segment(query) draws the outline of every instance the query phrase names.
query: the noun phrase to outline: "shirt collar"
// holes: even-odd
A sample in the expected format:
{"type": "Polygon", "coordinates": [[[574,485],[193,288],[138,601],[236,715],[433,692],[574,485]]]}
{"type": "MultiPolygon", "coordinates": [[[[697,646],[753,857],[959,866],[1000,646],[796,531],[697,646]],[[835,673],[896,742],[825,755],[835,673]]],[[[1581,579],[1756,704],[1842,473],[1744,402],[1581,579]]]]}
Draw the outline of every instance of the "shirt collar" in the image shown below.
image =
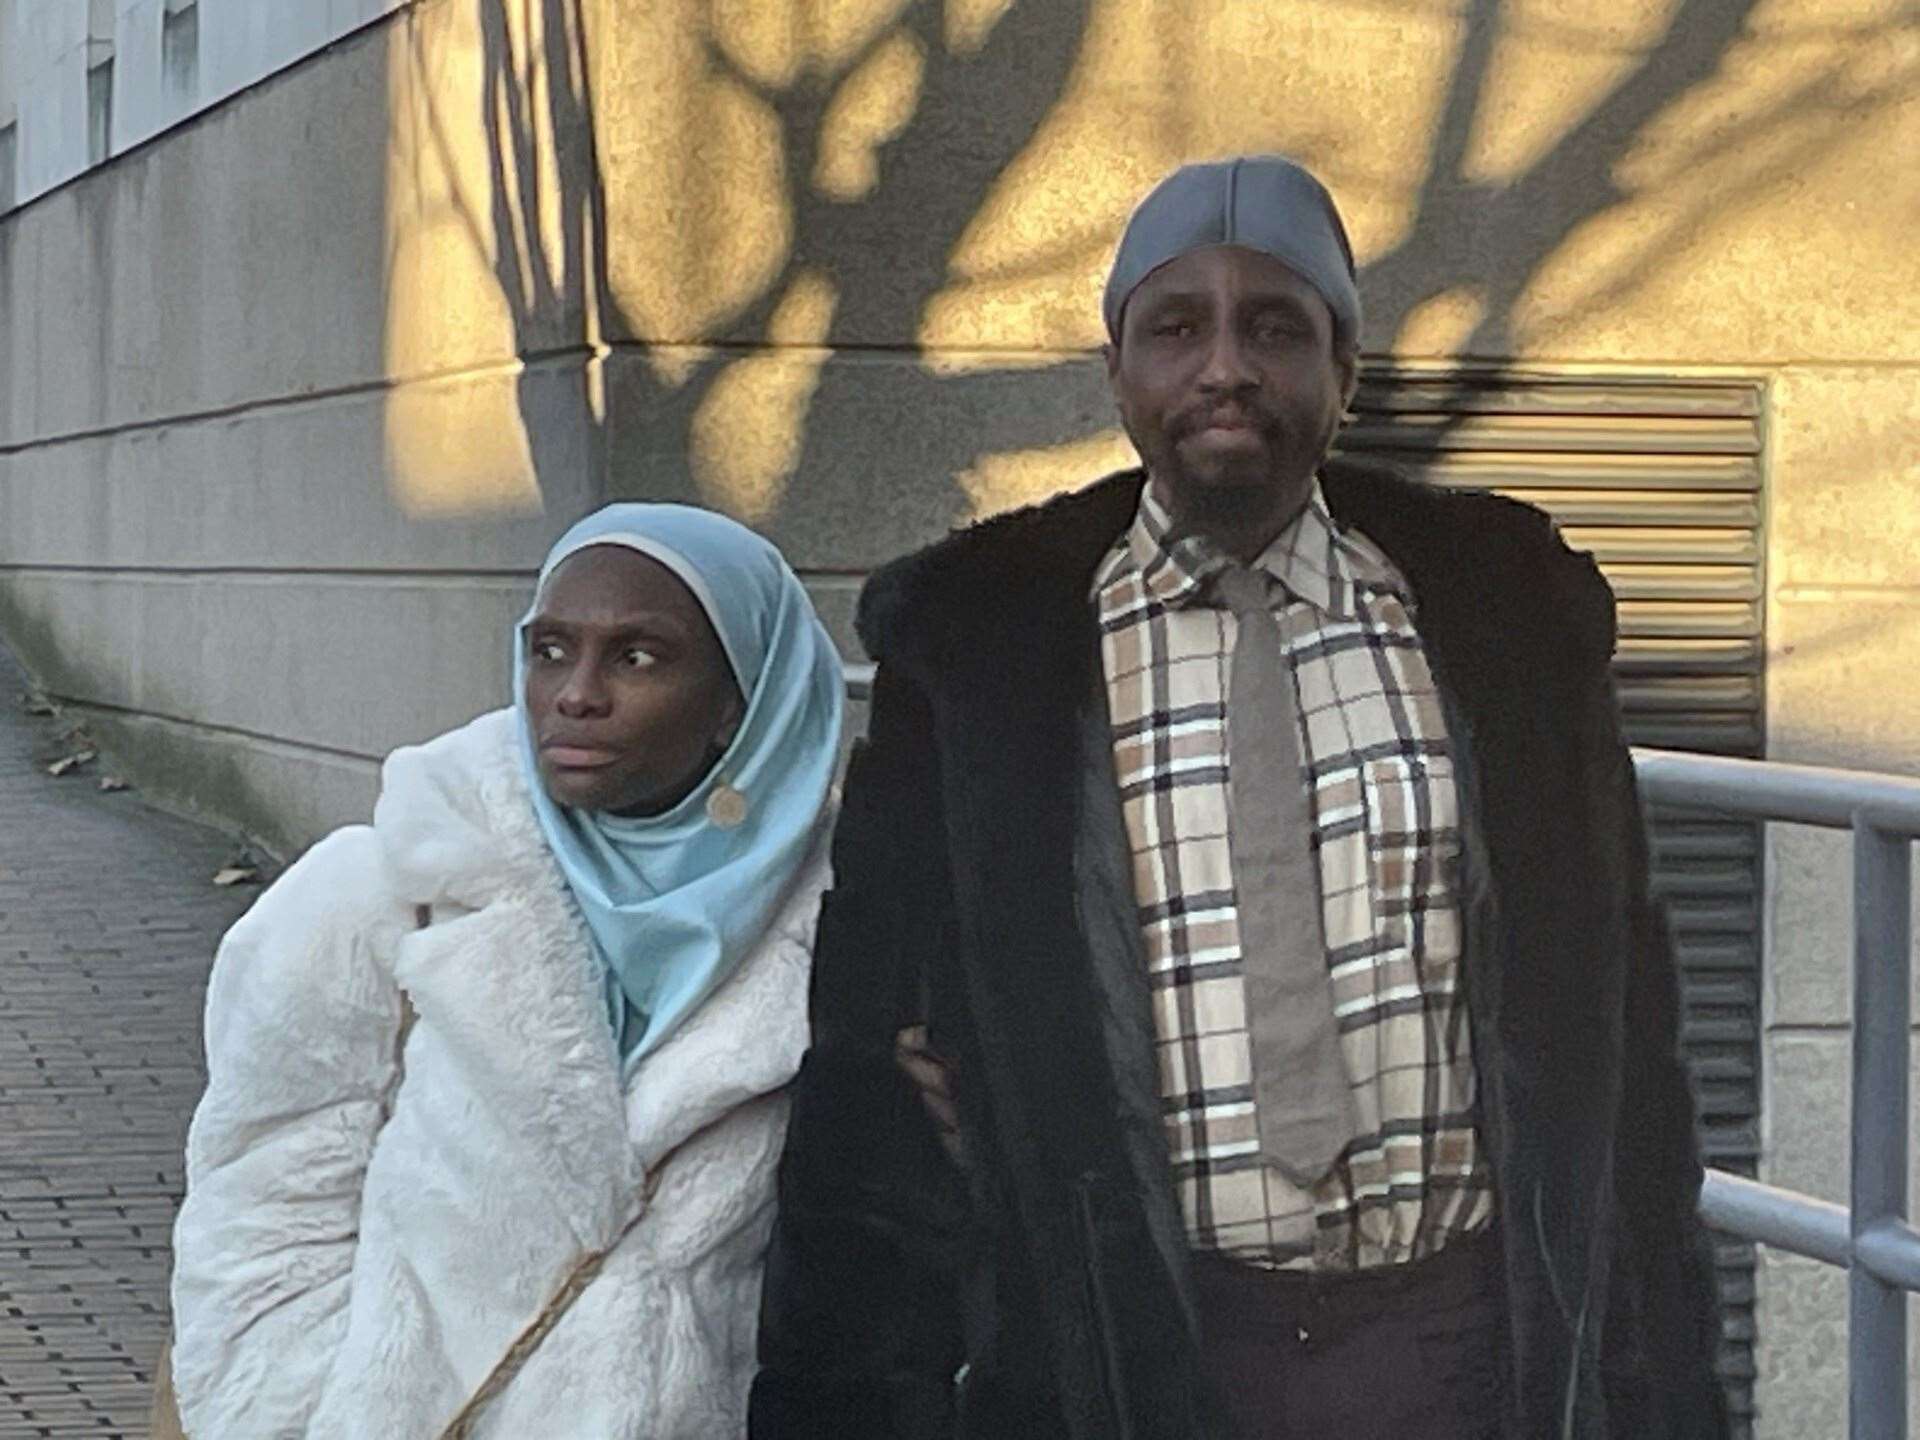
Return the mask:
{"type": "MultiPolygon", "coordinates": [[[[1356,588],[1391,591],[1405,598],[1405,585],[1386,557],[1356,532],[1345,530],[1332,518],[1317,478],[1306,505],[1253,563],[1294,597],[1338,618],[1354,618],[1356,588]]],[[[1127,535],[1127,549],[1148,595],[1172,609],[1197,601],[1226,559],[1201,539],[1190,535],[1169,540],[1173,522],[1148,483],[1143,487],[1139,508],[1127,535]]]]}

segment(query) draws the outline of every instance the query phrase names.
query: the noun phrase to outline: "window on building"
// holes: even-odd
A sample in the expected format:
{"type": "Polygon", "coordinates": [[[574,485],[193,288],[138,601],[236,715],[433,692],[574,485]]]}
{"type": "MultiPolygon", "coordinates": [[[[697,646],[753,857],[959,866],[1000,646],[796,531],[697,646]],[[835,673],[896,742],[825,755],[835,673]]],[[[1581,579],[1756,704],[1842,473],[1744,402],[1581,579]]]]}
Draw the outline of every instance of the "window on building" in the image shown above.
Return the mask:
{"type": "Polygon", "coordinates": [[[0,213],[4,213],[14,207],[17,193],[16,182],[17,124],[8,123],[0,127],[0,213]]]}
{"type": "Polygon", "coordinates": [[[88,165],[97,165],[107,158],[111,150],[115,16],[113,0],[89,0],[87,45],[88,165]]]}
{"type": "Polygon", "coordinates": [[[18,31],[15,0],[0,0],[0,214],[14,207],[17,199],[18,137],[16,104],[18,31]]]}
{"type": "Polygon", "coordinates": [[[109,156],[112,127],[112,95],[113,61],[109,58],[100,64],[89,67],[87,75],[88,125],[88,163],[93,166],[102,163],[109,156]]]}
{"type": "Polygon", "coordinates": [[[197,0],[165,0],[162,22],[162,75],[165,98],[172,112],[177,115],[189,110],[197,99],[199,47],[199,8],[197,0]]]}

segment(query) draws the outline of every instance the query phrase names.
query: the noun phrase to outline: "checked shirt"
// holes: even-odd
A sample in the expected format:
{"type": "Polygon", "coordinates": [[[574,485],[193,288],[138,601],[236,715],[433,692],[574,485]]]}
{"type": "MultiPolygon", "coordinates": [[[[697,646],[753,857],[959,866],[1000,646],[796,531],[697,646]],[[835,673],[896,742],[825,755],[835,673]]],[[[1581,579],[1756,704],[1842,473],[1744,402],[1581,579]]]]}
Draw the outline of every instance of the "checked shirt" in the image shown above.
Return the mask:
{"type": "Polygon", "coordinates": [[[1222,562],[1193,538],[1169,542],[1169,519],[1147,486],[1135,520],[1096,573],[1094,593],[1112,723],[1113,746],[1149,972],[1163,1113],[1176,1184],[1193,1246],[1271,1267],[1353,1270],[1421,1258],[1492,1220],[1492,1194],[1473,1128],[1474,1080],[1459,972],[1462,936],[1456,886],[1459,831],[1453,769],[1440,701],[1409,615],[1410,592],[1387,558],[1359,533],[1337,527],[1316,484],[1310,503],[1259,559],[1298,693],[1301,750],[1310,778],[1327,956],[1343,1048],[1364,1131],[1309,1194],[1260,1160],[1228,823],[1227,687],[1237,626],[1231,613],[1210,603],[1206,583],[1222,562]]]}

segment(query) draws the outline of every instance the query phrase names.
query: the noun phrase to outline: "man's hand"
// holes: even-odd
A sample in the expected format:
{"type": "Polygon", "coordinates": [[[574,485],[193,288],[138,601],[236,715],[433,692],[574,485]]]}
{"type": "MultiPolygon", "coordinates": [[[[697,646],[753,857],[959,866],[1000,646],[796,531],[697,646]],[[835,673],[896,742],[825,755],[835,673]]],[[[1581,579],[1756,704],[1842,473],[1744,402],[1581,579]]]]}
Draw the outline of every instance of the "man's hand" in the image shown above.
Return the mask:
{"type": "Polygon", "coordinates": [[[959,1113],[953,1092],[958,1066],[932,1048],[927,1027],[923,1024],[902,1029],[896,1036],[895,1055],[896,1063],[912,1082],[935,1125],[941,1144],[955,1164],[964,1168],[966,1163],[960,1131],[959,1113]]]}

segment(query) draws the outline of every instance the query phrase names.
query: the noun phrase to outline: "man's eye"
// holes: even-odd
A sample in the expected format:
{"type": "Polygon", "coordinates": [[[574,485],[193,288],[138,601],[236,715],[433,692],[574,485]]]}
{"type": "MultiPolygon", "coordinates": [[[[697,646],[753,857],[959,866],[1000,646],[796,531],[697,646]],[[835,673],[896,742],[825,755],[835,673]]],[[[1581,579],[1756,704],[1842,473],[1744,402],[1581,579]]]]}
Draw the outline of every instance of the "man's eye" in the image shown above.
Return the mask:
{"type": "Polygon", "coordinates": [[[657,656],[649,650],[637,646],[628,648],[623,654],[621,662],[631,668],[642,669],[650,667],[657,663],[657,656]]]}
{"type": "Polygon", "coordinates": [[[535,641],[530,648],[531,658],[542,663],[552,664],[561,662],[564,658],[564,651],[558,643],[550,641],[535,641]]]}
{"type": "Polygon", "coordinates": [[[1294,322],[1283,320],[1268,320],[1254,326],[1253,336],[1258,343],[1273,345],[1290,343],[1300,338],[1303,333],[1303,327],[1294,322]]]}
{"type": "Polygon", "coordinates": [[[1187,338],[1196,332],[1192,322],[1184,319],[1170,319],[1157,322],[1152,328],[1152,334],[1172,338],[1187,338]]]}

